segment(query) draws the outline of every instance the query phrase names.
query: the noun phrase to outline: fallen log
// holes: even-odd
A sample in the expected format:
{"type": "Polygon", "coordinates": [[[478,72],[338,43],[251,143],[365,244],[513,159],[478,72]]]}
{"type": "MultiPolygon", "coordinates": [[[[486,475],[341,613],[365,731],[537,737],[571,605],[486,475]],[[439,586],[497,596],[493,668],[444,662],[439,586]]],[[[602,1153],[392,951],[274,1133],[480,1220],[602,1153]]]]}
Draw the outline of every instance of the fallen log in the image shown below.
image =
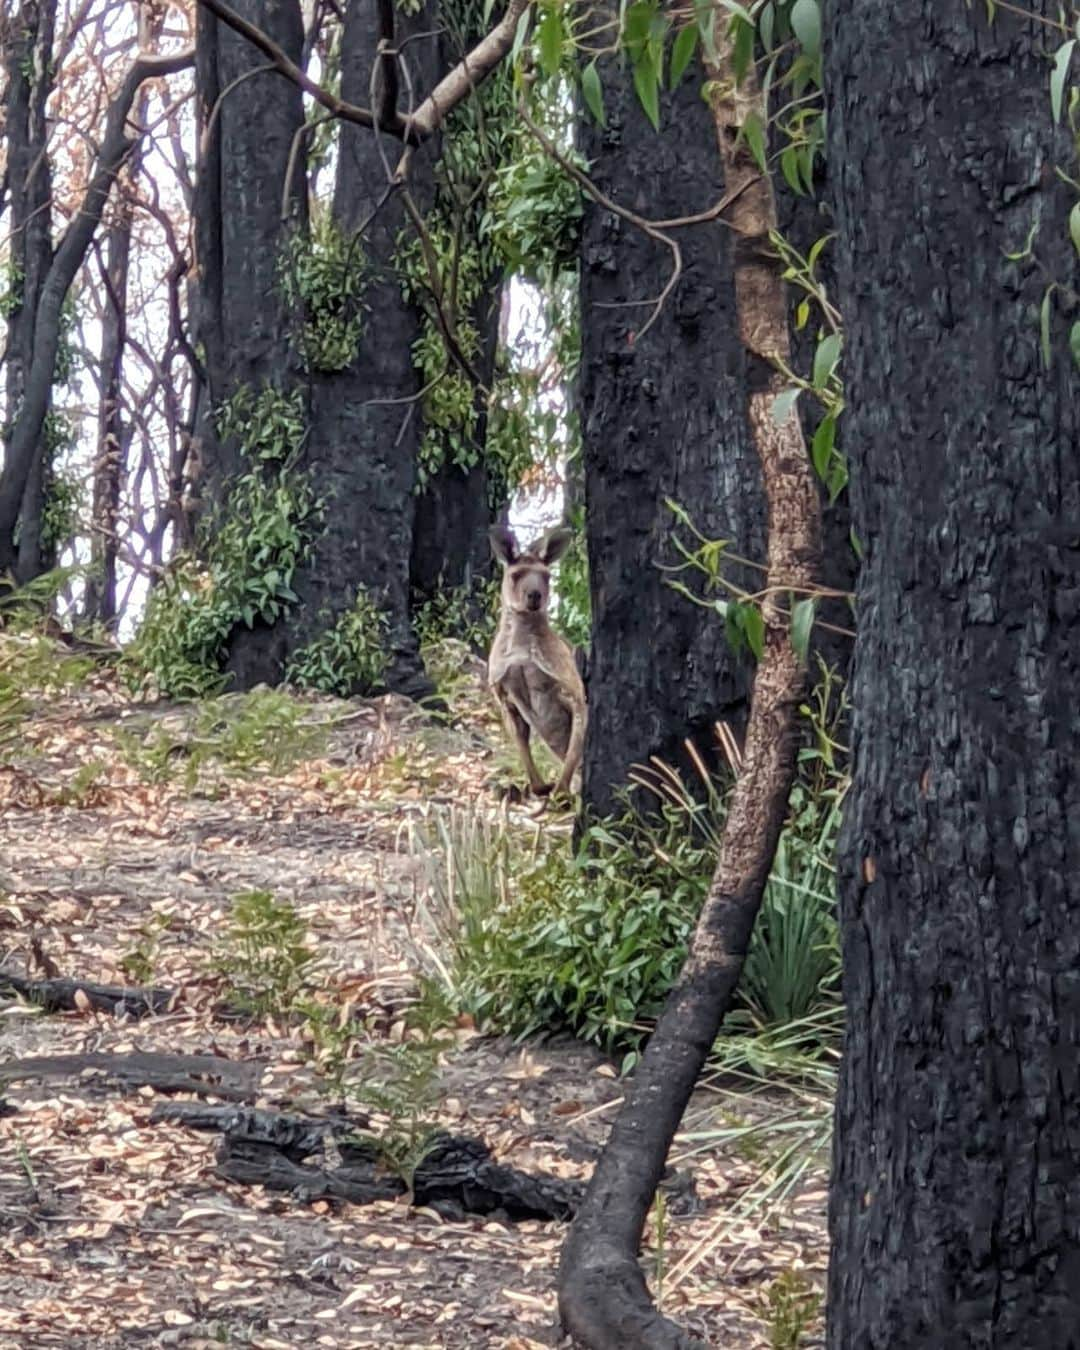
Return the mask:
{"type": "Polygon", "coordinates": [[[254,1097],[261,1066],[255,1062],[240,1063],[220,1057],[142,1052],[115,1055],[102,1052],[88,1052],[80,1054],[29,1057],[0,1063],[0,1085],[33,1079],[79,1077],[115,1082],[124,1088],[148,1086],[162,1093],[188,1093],[246,1102],[254,1097]]]}
{"type": "Polygon", "coordinates": [[[104,985],[78,979],[54,978],[34,980],[5,969],[0,969],[0,991],[9,990],[51,1012],[95,1010],[137,1018],[150,1014],[160,1014],[167,1011],[177,991],[169,989],[104,985]]]}
{"type": "MultiPolygon", "coordinates": [[[[221,1177],[239,1183],[292,1192],[305,1203],[331,1198],[362,1204],[403,1196],[409,1189],[402,1177],[388,1170],[376,1142],[355,1137],[365,1122],[340,1116],[321,1118],[296,1116],[246,1108],[206,1108],[194,1103],[155,1106],[150,1122],[171,1121],[199,1129],[218,1128],[223,1132],[215,1169],[221,1177]],[[339,1167],[320,1167],[302,1161],[331,1143],[342,1159],[339,1167]]],[[[411,1193],[413,1203],[450,1215],[503,1213],[510,1219],[568,1219],[573,1215],[583,1190],[579,1182],[530,1174],[494,1161],[487,1145],[478,1139],[436,1132],[415,1169],[411,1193]]]]}

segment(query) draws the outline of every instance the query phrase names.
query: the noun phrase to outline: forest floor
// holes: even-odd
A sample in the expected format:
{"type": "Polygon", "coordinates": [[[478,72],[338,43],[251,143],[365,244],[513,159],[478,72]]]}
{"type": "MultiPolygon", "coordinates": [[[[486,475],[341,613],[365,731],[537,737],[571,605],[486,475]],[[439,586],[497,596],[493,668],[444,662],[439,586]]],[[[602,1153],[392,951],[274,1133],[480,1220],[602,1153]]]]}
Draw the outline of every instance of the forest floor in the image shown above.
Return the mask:
{"type": "MultiPolygon", "coordinates": [[[[482,713],[455,728],[436,726],[403,700],[310,701],[311,718],[336,717],[326,743],[280,776],[205,771],[190,785],[181,753],[158,754],[157,781],[145,781],[146,760],[191,714],[178,705],[134,703],[107,673],[34,708],[16,753],[0,771],[0,968],[36,978],[59,976],[126,985],[146,979],[178,991],[168,1012],[135,1020],[79,1007],[50,1015],[9,993],[0,993],[0,1346],[111,1347],[115,1346],[428,1347],[517,1350],[560,1344],[553,1284],[563,1224],[469,1216],[456,1222],[397,1200],[361,1205],[236,1184],[215,1174],[216,1136],[149,1119],[161,1093],[102,1074],[101,1067],[135,1051],[216,1056],[240,1066],[253,1104],[273,1109],[325,1113],[332,1099],[295,1021],[222,1018],[223,977],[214,965],[234,895],[261,888],[294,905],[318,959],[306,975],[377,1037],[400,1042],[415,989],[414,908],[425,877],[414,828],[442,804],[498,809],[493,783],[507,756],[492,722],[482,713]],[[99,1056],[26,1066],[29,1057],[99,1056]]],[[[752,1158],[722,1151],[689,1157],[685,1133],[672,1157],[692,1178],[692,1191],[670,1201],[663,1231],[650,1219],[642,1260],[664,1309],[712,1343],[747,1349],[820,1345],[816,1335],[784,1340],[784,1311],[775,1280],[796,1267],[820,1289],[825,1265],[824,1182],[819,1172],[780,1213],[732,1225],[724,1216],[753,1173],[752,1158]]],[[[621,1097],[616,1068],[595,1050],[563,1039],[517,1044],[458,1025],[439,1061],[437,1120],[447,1130],[483,1138],[499,1162],[548,1176],[585,1178],[621,1097]]],[[[699,1093],[683,1128],[698,1129],[725,1106],[699,1093]]]]}

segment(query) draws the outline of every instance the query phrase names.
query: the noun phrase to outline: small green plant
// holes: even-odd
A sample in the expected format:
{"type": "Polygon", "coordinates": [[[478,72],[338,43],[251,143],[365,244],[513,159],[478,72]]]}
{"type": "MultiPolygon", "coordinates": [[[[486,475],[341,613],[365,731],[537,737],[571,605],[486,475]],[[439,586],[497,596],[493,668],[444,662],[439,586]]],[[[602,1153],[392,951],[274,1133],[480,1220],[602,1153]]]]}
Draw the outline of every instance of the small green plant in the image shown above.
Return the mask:
{"type": "Polygon", "coordinates": [[[219,408],[216,418],[217,433],[223,441],[234,439],[240,444],[247,459],[264,464],[280,465],[297,454],[305,433],[305,413],[303,392],[299,389],[286,393],[268,385],[256,392],[249,385],[243,385],[219,408]]]}
{"type": "Polygon", "coordinates": [[[228,927],[212,960],[212,968],[229,982],[229,1001],[240,1010],[255,1016],[287,1013],[294,1010],[305,985],[307,974],[316,954],[307,946],[305,926],[289,903],[276,900],[270,891],[254,890],[234,896],[228,927]]]}
{"type": "Polygon", "coordinates": [[[560,562],[554,586],[556,597],[554,626],[573,647],[588,648],[591,634],[591,602],[585,530],[584,507],[578,507],[571,515],[568,523],[574,530],[573,538],[569,549],[560,562]]]}
{"type": "Polygon", "coordinates": [[[194,788],[203,770],[215,767],[232,774],[247,775],[257,772],[282,775],[300,761],[318,754],[325,743],[326,724],[310,721],[310,709],[283,691],[260,689],[241,695],[227,695],[192,705],[188,713],[156,724],[146,734],[120,729],[113,733],[124,757],[148,782],[168,782],[182,769],[186,787],[194,788]]]}
{"type": "Polygon", "coordinates": [[[98,795],[96,789],[101,779],[107,775],[108,767],[106,762],[96,759],[92,759],[80,765],[73,775],[58,789],[53,798],[56,804],[81,808],[92,805],[98,795]]]}
{"type": "Polygon", "coordinates": [[[120,968],[131,983],[138,985],[149,985],[153,980],[159,951],[161,935],[166,931],[172,920],[172,915],[159,913],[153,915],[135,929],[135,942],[120,957],[120,968]]]}
{"type": "Polygon", "coordinates": [[[383,684],[387,659],[386,647],[389,624],[388,615],[361,586],[357,591],[354,603],[315,639],[291,658],[286,669],[286,680],[300,689],[312,689],[345,697],[356,694],[366,695],[377,691],[383,684]]]}
{"type": "Polygon", "coordinates": [[[783,1272],[772,1281],[766,1293],[771,1350],[799,1350],[807,1330],[819,1315],[821,1299],[819,1293],[801,1272],[789,1269],[783,1272]]]}
{"type": "Polygon", "coordinates": [[[398,1043],[370,1042],[357,1060],[355,1073],[345,1086],[346,1095],[371,1113],[377,1129],[359,1132],[358,1138],[373,1148],[389,1170],[400,1176],[411,1192],[416,1169],[427,1154],[437,1130],[434,1116],[440,1098],[438,1068],[439,1057],[444,1047],[438,1040],[406,1040],[398,1043]]]}

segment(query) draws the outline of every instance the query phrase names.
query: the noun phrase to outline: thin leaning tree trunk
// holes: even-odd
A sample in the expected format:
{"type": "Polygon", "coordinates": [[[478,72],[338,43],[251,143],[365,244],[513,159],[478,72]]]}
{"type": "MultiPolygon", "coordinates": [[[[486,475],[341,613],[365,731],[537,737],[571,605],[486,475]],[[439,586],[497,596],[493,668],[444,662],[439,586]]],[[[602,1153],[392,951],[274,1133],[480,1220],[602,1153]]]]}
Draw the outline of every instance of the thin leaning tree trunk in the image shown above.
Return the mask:
{"type": "Polygon", "coordinates": [[[717,23],[718,63],[709,71],[714,87],[712,106],[725,173],[725,190],[736,198],[727,218],[734,234],[734,272],[738,328],[748,358],[748,413],[768,503],[767,583],[764,600],[765,644],[755,677],[742,771],[734,787],[715,874],[692,940],[688,958],[647,1047],[565,1245],[559,1270],[559,1303],[564,1325],[588,1350],[688,1350],[701,1344],[654,1309],[637,1257],[644,1224],[676,1130],[736,987],[781,830],[794,771],[797,715],[805,684],[805,666],[792,645],[788,614],[780,605],[786,592],[802,592],[814,585],[819,560],[820,502],[795,412],[780,426],[773,418],[774,400],[786,384],[775,363],[789,353],[786,294],[778,263],[770,254],[768,236],[777,219],[771,181],[757,171],[737,132],[751,110],[764,114],[752,71],[736,90],[725,20],[717,23]]]}

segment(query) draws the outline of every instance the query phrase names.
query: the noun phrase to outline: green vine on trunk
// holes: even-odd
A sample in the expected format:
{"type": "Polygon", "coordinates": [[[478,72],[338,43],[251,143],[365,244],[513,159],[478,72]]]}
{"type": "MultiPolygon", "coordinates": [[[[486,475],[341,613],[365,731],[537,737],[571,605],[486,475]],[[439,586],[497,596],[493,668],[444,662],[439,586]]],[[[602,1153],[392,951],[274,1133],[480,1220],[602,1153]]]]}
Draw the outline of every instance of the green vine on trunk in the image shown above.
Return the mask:
{"type": "MultiPolygon", "coordinates": [[[[357,694],[368,695],[383,687],[386,664],[386,637],[389,626],[389,617],[362,585],[357,590],[353,604],[339,615],[335,623],[326,625],[314,640],[291,657],[285,673],[286,680],[297,687],[346,697],[357,694]]],[[[329,621],[329,613],[321,616],[329,621]]]]}
{"type": "Polygon", "coordinates": [[[220,436],[237,439],[242,458],[250,466],[228,483],[222,508],[203,521],[199,532],[200,558],[180,557],[150,596],[142,626],[126,657],[135,684],[151,675],[162,693],[179,697],[201,697],[221,689],[228,641],[237,626],[273,625],[299,601],[292,585],[297,569],[307,558],[324,509],[308,479],[293,466],[304,435],[302,394],[287,395],[269,386],[256,393],[244,386],[219,409],[216,420],[220,436]]]}

